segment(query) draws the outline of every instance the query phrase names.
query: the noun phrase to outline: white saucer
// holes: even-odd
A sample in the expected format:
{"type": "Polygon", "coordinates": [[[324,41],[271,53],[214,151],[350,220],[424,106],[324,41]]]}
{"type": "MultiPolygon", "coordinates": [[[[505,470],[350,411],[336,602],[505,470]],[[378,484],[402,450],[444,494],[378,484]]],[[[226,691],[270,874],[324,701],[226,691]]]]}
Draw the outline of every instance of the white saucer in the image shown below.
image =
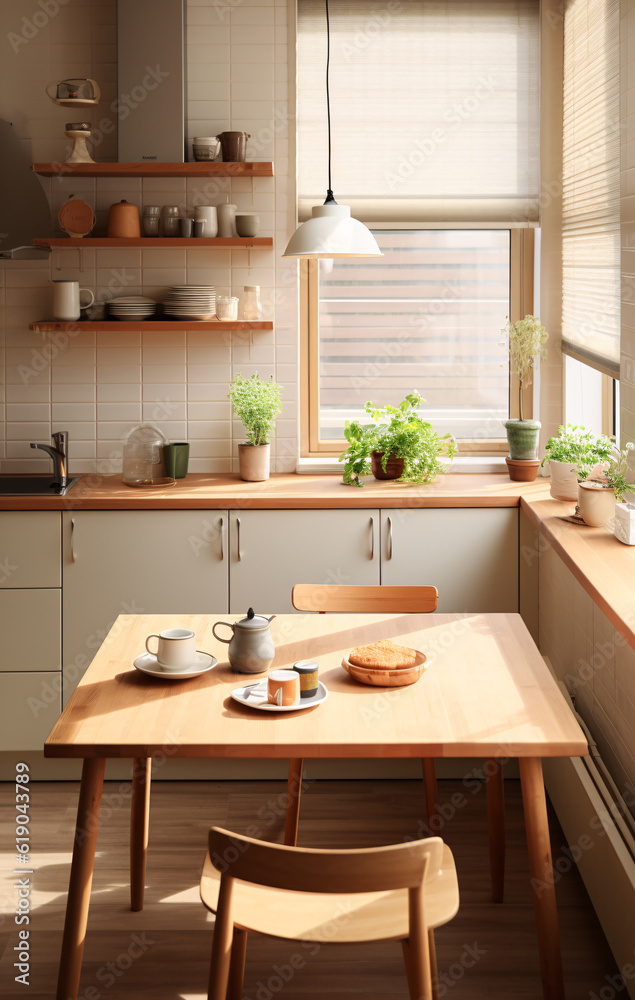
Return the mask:
{"type": "Polygon", "coordinates": [[[213,668],[217,663],[217,659],[210,654],[197,650],[195,660],[191,667],[186,670],[179,670],[167,669],[159,666],[155,654],[145,653],[135,659],[134,664],[135,668],[148,675],[169,680],[180,680],[198,676],[213,668]]]}
{"type": "Polygon", "coordinates": [[[303,699],[296,705],[280,706],[267,702],[267,683],[266,679],[254,684],[232,690],[231,697],[239,703],[259,710],[273,712],[293,712],[308,709],[320,704],[327,700],[329,691],[320,680],[318,684],[318,691],[314,697],[303,699]]]}

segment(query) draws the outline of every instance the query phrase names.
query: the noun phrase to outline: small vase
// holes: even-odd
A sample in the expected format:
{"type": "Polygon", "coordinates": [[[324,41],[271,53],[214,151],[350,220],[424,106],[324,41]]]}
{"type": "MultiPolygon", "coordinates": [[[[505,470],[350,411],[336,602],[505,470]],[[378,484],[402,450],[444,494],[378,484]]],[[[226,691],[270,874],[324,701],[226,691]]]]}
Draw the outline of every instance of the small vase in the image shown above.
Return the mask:
{"type": "Polygon", "coordinates": [[[371,461],[372,473],[377,480],[393,480],[397,479],[403,474],[404,468],[404,459],[399,457],[389,456],[386,465],[385,472],[382,465],[383,452],[373,451],[371,454],[371,461]]]}
{"type": "Polygon", "coordinates": [[[578,468],[576,463],[569,463],[550,460],[549,467],[551,480],[550,487],[550,495],[555,499],[562,501],[577,501],[578,497],[578,480],[577,476],[578,468]]]}
{"type": "Polygon", "coordinates": [[[590,526],[601,527],[615,515],[615,489],[607,484],[586,481],[578,484],[578,502],[580,509],[580,513],[585,523],[590,526]]]}
{"type": "Polygon", "coordinates": [[[270,475],[270,444],[256,446],[249,444],[243,444],[238,446],[239,458],[239,474],[241,479],[245,481],[256,482],[264,481],[268,479],[270,475]]]}
{"type": "Polygon", "coordinates": [[[509,448],[509,458],[515,461],[533,461],[537,457],[539,433],[541,426],[540,420],[507,420],[504,425],[506,430],[509,448]]]}

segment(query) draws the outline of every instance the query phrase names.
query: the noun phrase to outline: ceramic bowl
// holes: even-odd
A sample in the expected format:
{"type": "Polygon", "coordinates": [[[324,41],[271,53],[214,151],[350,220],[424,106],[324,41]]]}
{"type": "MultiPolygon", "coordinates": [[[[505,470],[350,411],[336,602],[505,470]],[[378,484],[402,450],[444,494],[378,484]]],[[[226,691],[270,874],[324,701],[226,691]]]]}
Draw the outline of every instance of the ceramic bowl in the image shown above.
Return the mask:
{"type": "Polygon", "coordinates": [[[399,687],[412,685],[418,681],[426,669],[426,655],[420,651],[415,650],[416,660],[414,665],[406,667],[387,670],[359,666],[351,663],[346,656],[342,661],[342,667],[348,672],[351,677],[359,682],[370,686],[383,687],[399,687]]]}

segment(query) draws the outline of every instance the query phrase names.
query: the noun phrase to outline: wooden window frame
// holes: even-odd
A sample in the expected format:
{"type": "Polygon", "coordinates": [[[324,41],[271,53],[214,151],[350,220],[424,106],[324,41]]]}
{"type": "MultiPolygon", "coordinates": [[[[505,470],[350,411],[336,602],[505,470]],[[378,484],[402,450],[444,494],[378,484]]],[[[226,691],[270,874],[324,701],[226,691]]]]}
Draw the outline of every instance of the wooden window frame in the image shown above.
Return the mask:
{"type": "MultiPolygon", "coordinates": [[[[319,439],[319,331],[318,260],[311,259],[300,262],[300,385],[301,457],[338,457],[346,447],[345,439],[319,439]]],[[[533,312],[534,288],[534,229],[510,229],[510,319],[515,321],[533,312]]],[[[500,439],[459,439],[460,453],[478,453],[484,455],[498,455],[507,453],[508,447],[506,440],[502,435],[500,439]]],[[[509,382],[509,418],[518,418],[518,377],[511,376],[509,382]]],[[[533,385],[523,391],[524,413],[526,417],[533,417],[533,385]]]]}

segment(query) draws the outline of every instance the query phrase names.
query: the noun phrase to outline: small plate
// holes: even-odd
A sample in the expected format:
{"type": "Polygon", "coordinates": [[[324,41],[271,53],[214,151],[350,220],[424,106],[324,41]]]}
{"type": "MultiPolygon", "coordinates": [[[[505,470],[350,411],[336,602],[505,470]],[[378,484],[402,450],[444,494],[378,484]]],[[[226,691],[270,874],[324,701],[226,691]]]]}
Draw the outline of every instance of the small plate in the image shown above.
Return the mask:
{"type": "Polygon", "coordinates": [[[320,704],[327,700],[329,692],[325,685],[319,680],[318,685],[318,692],[314,697],[301,700],[297,705],[280,706],[267,702],[267,682],[265,678],[260,682],[235,689],[231,693],[231,697],[239,703],[258,710],[273,712],[293,712],[308,709],[320,704]]]}
{"type": "Polygon", "coordinates": [[[167,680],[180,680],[198,676],[215,667],[218,660],[212,655],[202,651],[197,651],[194,665],[186,671],[165,669],[159,666],[155,655],[148,653],[143,654],[133,661],[135,668],[148,675],[167,680]]]}

